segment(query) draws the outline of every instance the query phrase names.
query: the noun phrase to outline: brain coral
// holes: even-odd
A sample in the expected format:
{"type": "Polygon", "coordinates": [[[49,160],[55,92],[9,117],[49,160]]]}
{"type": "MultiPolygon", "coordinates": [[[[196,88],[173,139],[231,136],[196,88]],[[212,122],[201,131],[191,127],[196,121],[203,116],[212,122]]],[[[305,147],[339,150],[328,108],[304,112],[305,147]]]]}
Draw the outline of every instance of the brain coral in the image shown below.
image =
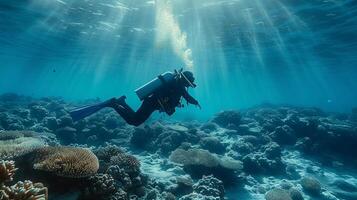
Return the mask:
{"type": "Polygon", "coordinates": [[[34,152],[34,163],[33,168],[36,170],[45,171],[58,176],[64,177],[75,178],[79,178],[88,177],[95,174],[99,167],[99,163],[97,158],[90,150],[81,148],[67,147],[46,147],[39,149],[34,152]]]}
{"type": "Polygon", "coordinates": [[[45,146],[45,142],[42,140],[38,138],[32,137],[18,137],[18,138],[6,140],[0,140],[0,159],[11,159],[24,155],[33,151],[36,149],[40,148],[45,146]]]}

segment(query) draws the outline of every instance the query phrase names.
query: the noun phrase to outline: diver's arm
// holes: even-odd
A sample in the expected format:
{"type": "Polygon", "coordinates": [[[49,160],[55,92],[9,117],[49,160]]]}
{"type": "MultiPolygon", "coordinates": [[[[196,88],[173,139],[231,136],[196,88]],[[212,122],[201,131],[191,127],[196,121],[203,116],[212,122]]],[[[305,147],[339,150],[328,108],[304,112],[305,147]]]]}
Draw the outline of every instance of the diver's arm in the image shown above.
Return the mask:
{"type": "Polygon", "coordinates": [[[185,90],[184,89],[183,96],[183,97],[188,103],[199,106],[200,108],[199,102],[193,97],[185,90]]]}

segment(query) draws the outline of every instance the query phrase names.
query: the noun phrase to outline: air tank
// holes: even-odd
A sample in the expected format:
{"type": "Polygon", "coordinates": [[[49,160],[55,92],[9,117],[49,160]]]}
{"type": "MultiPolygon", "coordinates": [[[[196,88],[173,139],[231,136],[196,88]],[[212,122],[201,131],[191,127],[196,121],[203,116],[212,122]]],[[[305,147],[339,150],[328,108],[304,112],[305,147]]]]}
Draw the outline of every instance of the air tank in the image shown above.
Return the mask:
{"type": "Polygon", "coordinates": [[[159,88],[163,86],[164,82],[170,82],[174,80],[175,78],[175,73],[171,72],[166,72],[160,75],[161,76],[163,80],[162,80],[157,77],[139,88],[135,90],[135,92],[139,98],[141,100],[142,100],[149,96],[159,89],[159,88]]]}

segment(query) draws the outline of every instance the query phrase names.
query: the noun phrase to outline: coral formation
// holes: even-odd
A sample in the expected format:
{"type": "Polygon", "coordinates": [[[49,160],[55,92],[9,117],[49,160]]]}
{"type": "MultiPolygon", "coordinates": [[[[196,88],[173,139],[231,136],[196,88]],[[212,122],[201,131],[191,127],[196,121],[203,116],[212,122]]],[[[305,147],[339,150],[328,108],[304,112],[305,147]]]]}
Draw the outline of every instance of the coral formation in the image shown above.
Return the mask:
{"type": "Polygon", "coordinates": [[[230,158],[220,158],[217,156],[208,152],[209,151],[198,149],[191,149],[187,150],[179,149],[175,149],[170,156],[170,160],[176,163],[184,165],[184,170],[189,173],[193,177],[198,178],[204,175],[208,175],[212,174],[223,180],[227,184],[234,182],[234,174],[242,169],[242,163],[238,161],[234,160],[230,158]]]}
{"type": "Polygon", "coordinates": [[[205,137],[200,140],[200,145],[202,148],[207,150],[213,153],[222,154],[224,153],[226,149],[225,145],[221,143],[219,139],[215,137],[205,137]]]}
{"type": "Polygon", "coordinates": [[[22,156],[31,152],[37,149],[45,146],[45,142],[41,139],[36,137],[25,137],[28,132],[15,132],[11,131],[13,132],[4,132],[0,133],[2,135],[2,139],[0,141],[0,159],[13,159],[22,156]]]}
{"type": "MultiPolygon", "coordinates": [[[[202,179],[202,175],[212,175],[222,181],[229,193],[236,191],[248,193],[249,198],[255,199],[283,197],[287,199],[301,200],[308,195],[312,198],[331,199],[357,199],[357,181],[347,169],[357,166],[354,149],[357,145],[356,109],[351,113],[327,113],[315,108],[304,108],[285,106],[266,105],[239,111],[223,111],[204,123],[193,121],[173,121],[161,120],[138,127],[129,126],[114,112],[108,109],[78,122],[73,122],[67,113],[74,105],[59,98],[49,98],[35,99],[13,94],[0,95],[0,159],[14,158],[22,170],[20,175],[30,175],[52,187],[53,182],[52,177],[71,188],[66,195],[73,196],[82,190],[81,198],[88,199],[205,199],[222,199],[220,187],[211,188],[210,184],[220,183],[206,177],[202,179]],[[97,158],[89,151],[82,148],[92,148],[97,158]],[[75,147],[61,147],[61,144],[70,145],[75,147]],[[100,168],[97,175],[98,161],[100,168]],[[48,145],[58,147],[44,147],[48,145]]],[[[31,186],[35,192],[38,185],[23,182],[18,184],[17,188],[31,186]]],[[[98,102],[97,98],[80,104],[89,104],[98,102]]],[[[2,181],[11,178],[1,176],[2,181]]]]}
{"type": "Polygon", "coordinates": [[[12,181],[14,175],[17,170],[15,167],[15,165],[14,161],[6,161],[2,160],[0,163],[0,183],[3,184],[3,183],[12,181]]]}
{"type": "Polygon", "coordinates": [[[11,186],[6,186],[5,183],[10,182],[13,180],[14,173],[18,170],[15,168],[15,164],[14,161],[6,161],[2,160],[1,162],[0,160],[0,199],[3,200],[47,200],[48,198],[48,193],[47,188],[42,185],[44,184],[38,183],[31,183],[33,182],[27,180],[23,182],[21,181],[20,181],[15,184],[11,186]]]}
{"type": "Polygon", "coordinates": [[[212,119],[212,123],[213,122],[217,124],[222,127],[227,128],[231,127],[237,128],[240,124],[241,120],[241,116],[239,112],[237,111],[223,111],[219,113],[215,115],[216,116],[212,119]]]}
{"type": "Polygon", "coordinates": [[[58,176],[64,177],[79,178],[91,176],[97,172],[99,167],[99,163],[97,158],[90,150],[81,148],[67,147],[43,147],[45,148],[37,149],[33,154],[34,158],[33,163],[33,168],[36,170],[45,171],[58,176]]]}
{"type": "Polygon", "coordinates": [[[112,200],[127,200],[129,199],[126,193],[120,189],[116,188],[115,182],[112,176],[107,174],[96,174],[88,179],[88,184],[84,191],[82,192],[80,197],[78,199],[85,200],[105,199],[112,200]]]}
{"type": "Polygon", "coordinates": [[[182,200],[190,200],[198,199],[219,200],[223,200],[224,198],[225,190],[223,184],[223,182],[211,175],[209,176],[203,176],[197,183],[193,185],[193,193],[184,196],[179,199],[182,200]]]}
{"type": "Polygon", "coordinates": [[[268,200],[292,200],[292,199],[287,191],[286,191],[282,189],[277,188],[272,190],[271,190],[265,195],[265,199],[268,200]]]}
{"type": "Polygon", "coordinates": [[[320,182],[316,179],[312,177],[305,177],[301,179],[301,184],[304,190],[313,195],[319,195],[321,192],[321,186],[320,182]]]}
{"type": "Polygon", "coordinates": [[[127,155],[123,153],[122,153],[115,156],[111,157],[111,165],[115,165],[120,167],[122,169],[127,173],[133,177],[133,176],[137,176],[140,172],[140,162],[135,157],[131,155],[127,155]]]}

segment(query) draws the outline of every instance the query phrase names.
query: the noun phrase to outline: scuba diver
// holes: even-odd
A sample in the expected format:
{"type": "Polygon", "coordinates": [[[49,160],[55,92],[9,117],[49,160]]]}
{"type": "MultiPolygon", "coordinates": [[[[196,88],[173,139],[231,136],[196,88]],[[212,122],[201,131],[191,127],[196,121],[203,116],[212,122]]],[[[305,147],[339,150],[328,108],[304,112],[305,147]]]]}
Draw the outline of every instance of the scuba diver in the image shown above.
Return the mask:
{"type": "Polygon", "coordinates": [[[109,107],[114,109],[128,124],[138,126],[146,121],[154,111],[164,112],[170,116],[175,112],[176,107],[181,107],[185,106],[181,102],[182,96],[187,102],[187,104],[192,104],[197,106],[201,109],[199,102],[188,93],[187,89],[190,87],[195,88],[196,84],[194,83],[195,79],[192,72],[182,70],[163,73],[153,80],[149,82],[135,91],[142,103],[136,112],[125,102],[126,96],[122,96],[118,98],[113,98],[104,102],[97,104],[76,109],[70,112],[73,121],[77,121],[82,119],[97,112],[103,108],[109,107]]]}

